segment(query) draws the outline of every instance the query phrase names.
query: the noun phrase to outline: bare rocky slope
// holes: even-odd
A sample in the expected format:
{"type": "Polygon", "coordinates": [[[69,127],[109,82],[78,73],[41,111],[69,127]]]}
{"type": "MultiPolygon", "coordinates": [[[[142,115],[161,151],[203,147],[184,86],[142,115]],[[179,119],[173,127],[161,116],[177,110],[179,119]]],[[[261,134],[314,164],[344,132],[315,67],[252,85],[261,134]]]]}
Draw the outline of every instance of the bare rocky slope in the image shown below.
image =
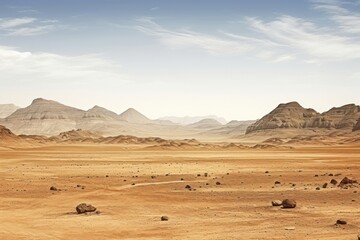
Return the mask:
{"type": "Polygon", "coordinates": [[[18,109],[19,109],[19,107],[13,104],[0,104],[0,118],[5,118],[9,116],[13,113],[18,109]]]}
{"type": "Polygon", "coordinates": [[[306,109],[296,102],[289,102],[291,103],[281,104],[268,114],[247,128],[246,133],[249,133],[257,131],[272,129],[287,129],[292,128],[296,129],[311,128],[338,129],[351,129],[355,126],[356,122],[360,117],[360,107],[354,104],[350,104],[339,107],[333,108],[328,111],[321,114],[312,109],[306,109]]]}
{"type": "Polygon", "coordinates": [[[353,129],[353,131],[357,131],[360,130],[360,119],[359,119],[353,129]]]}

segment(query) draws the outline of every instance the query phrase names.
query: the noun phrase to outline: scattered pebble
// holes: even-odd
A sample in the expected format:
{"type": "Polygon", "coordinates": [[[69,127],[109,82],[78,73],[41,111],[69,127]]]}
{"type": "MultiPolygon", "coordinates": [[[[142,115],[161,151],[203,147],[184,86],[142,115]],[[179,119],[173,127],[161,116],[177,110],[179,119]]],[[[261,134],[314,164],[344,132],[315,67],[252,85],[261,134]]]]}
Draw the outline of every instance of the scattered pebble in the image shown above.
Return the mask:
{"type": "Polygon", "coordinates": [[[167,216],[162,216],[161,219],[161,221],[168,221],[169,219],[169,217],[167,216]]]}
{"type": "Polygon", "coordinates": [[[346,225],[347,223],[347,221],[343,219],[338,219],[336,222],[337,225],[346,225]]]}

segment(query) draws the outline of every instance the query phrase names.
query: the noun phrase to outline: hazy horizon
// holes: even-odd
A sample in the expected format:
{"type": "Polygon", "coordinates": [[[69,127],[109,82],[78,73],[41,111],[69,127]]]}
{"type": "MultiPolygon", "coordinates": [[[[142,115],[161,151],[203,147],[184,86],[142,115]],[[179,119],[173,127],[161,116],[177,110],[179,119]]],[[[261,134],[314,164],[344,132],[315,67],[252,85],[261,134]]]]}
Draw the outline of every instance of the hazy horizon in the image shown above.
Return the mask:
{"type": "Polygon", "coordinates": [[[0,4],[0,56],[1,90],[0,103],[13,103],[22,107],[29,105],[33,99],[40,97],[53,100],[85,110],[97,105],[119,113],[132,106],[151,119],[167,116],[191,116],[214,115],[230,120],[247,120],[260,118],[281,103],[296,101],[306,108],[313,108],[319,112],[350,103],[359,104],[360,72],[358,68],[360,61],[360,1],[312,0],[292,1],[258,0],[246,2],[232,0],[218,1],[144,1],[71,1],[51,2],[43,0],[35,1],[3,0],[0,4]]]}

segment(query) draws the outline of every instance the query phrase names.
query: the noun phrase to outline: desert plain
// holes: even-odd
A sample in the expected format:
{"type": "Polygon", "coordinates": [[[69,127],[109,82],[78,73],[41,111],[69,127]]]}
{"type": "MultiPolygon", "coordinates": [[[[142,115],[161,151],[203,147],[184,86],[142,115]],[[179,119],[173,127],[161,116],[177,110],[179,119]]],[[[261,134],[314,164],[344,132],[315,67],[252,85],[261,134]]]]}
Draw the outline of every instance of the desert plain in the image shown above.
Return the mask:
{"type": "Polygon", "coordinates": [[[7,147],[0,148],[0,239],[12,240],[25,239],[47,240],[52,239],[356,239],[360,231],[360,191],[356,186],[345,189],[329,183],[333,178],[339,182],[346,176],[352,179],[360,179],[360,145],[310,145],[285,148],[221,150],[184,149],[180,150],[152,149],[141,148],[137,145],[73,144],[48,144],[43,146],[7,147]],[[282,200],[287,198],[296,200],[297,208],[287,209],[272,206],[272,200],[282,200]],[[82,202],[95,206],[99,212],[91,214],[77,214],[75,207],[82,202]],[[339,219],[345,219],[348,223],[342,226],[335,223],[339,219]],[[169,221],[161,221],[161,216],[167,216],[169,221]],[[51,191],[49,187],[55,187],[57,191],[51,191]],[[323,183],[328,183],[325,189],[323,183]]]}

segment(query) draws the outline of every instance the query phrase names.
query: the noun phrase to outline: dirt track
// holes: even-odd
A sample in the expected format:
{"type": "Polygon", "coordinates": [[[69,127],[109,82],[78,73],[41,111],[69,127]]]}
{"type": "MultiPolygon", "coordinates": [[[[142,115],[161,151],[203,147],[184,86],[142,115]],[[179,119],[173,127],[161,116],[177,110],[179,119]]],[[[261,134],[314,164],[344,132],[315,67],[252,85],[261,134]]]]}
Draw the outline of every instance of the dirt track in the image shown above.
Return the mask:
{"type": "Polygon", "coordinates": [[[198,151],[125,151],[115,146],[55,146],[34,149],[12,150],[0,149],[0,239],[10,240],[15,239],[195,239],[357,239],[357,235],[360,231],[360,189],[356,188],[342,190],[336,187],[315,190],[333,178],[339,181],[345,176],[360,180],[360,147],[305,148],[289,150],[243,150],[235,152],[215,151],[206,152],[198,151]],[[98,215],[76,215],[75,206],[82,202],[91,203],[102,212],[98,215]],[[271,200],[293,198],[297,200],[298,206],[294,209],[283,209],[271,206],[271,200]],[[349,224],[342,226],[334,226],[338,218],[345,218],[349,224]],[[171,219],[167,222],[160,222],[161,215],[166,215],[171,219]],[[55,186],[62,191],[49,191],[50,186],[55,186]],[[188,183],[195,190],[184,189],[188,183]],[[328,176],[329,173],[342,175],[336,177],[328,176]],[[274,185],[275,180],[282,183],[278,186],[274,185]]]}

